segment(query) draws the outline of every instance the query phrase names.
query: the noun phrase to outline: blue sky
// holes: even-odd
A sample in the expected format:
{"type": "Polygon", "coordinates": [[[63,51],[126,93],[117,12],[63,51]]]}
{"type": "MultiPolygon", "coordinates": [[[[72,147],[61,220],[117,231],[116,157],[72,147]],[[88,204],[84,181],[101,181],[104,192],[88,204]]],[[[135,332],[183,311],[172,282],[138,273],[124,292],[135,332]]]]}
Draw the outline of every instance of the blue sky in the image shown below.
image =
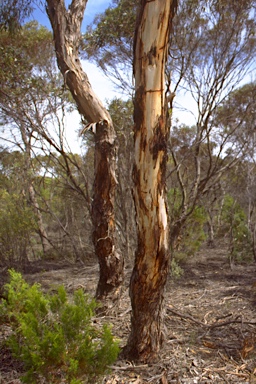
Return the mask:
{"type": "MultiPolygon", "coordinates": [[[[94,91],[106,106],[106,102],[111,100],[116,97],[122,97],[113,84],[95,65],[87,61],[82,61],[83,68],[87,75],[94,91]]],[[[74,130],[77,132],[80,126],[80,117],[78,112],[74,112],[69,116],[67,116],[67,132],[66,130],[67,140],[73,152],[81,153],[81,139],[79,139],[77,133],[74,134],[74,130]]],[[[112,0],[88,0],[84,15],[84,18],[82,26],[82,32],[86,31],[86,26],[91,23],[96,15],[103,12],[108,7],[112,4],[112,0]]],[[[36,7],[32,16],[31,19],[35,19],[50,30],[52,29],[43,4],[41,7],[36,7]]],[[[186,120],[190,122],[192,120],[191,125],[193,122],[193,116],[185,112],[177,113],[179,111],[175,109],[174,118],[178,117],[180,121],[186,120]]],[[[182,98],[182,108],[191,106],[193,100],[186,99],[182,98]]],[[[67,5],[72,2],[65,0],[67,5]]]]}
{"type": "MultiPolygon", "coordinates": [[[[112,82],[93,64],[87,61],[82,61],[83,68],[88,76],[93,89],[106,106],[107,101],[109,101],[116,97],[120,97],[112,82]]],[[[80,117],[77,111],[66,117],[66,121],[67,129],[66,128],[67,141],[73,152],[80,153],[82,144],[77,132],[80,127],[80,117]]],[[[86,26],[91,23],[96,15],[103,12],[108,7],[112,4],[112,0],[88,0],[84,15],[84,19],[82,25],[82,32],[86,31],[86,26]]],[[[44,5],[39,6],[35,6],[35,9],[31,18],[37,20],[42,25],[46,27],[50,30],[52,30],[44,5]]],[[[65,1],[67,5],[71,3],[71,1],[65,1]]]]}
{"type": "MultiPolygon", "coordinates": [[[[120,95],[114,87],[113,83],[93,64],[84,60],[82,63],[84,69],[88,76],[95,93],[99,96],[102,101],[109,100],[113,99],[115,97],[119,97],[120,95]]],[[[84,15],[84,19],[82,25],[82,32],[86,31],[86,26],[93,22],[94,19],[97,14],[102,13],[112,4],[112,0],[88,0],[84,15]]],[[[34,14],[30,18],[36,20],[42,25],[46,27],[50,30],[52,30],[44,5],[39,6],[35,6],[34,14]]],[[[72,2],[66,0],[65,2],[67,6],[72,2]]],[[[45,3],[44,1],[40,3],[45,3]]]]}
{"type": "MultiPolygon", "coordinates": [[[[111,5],[111,0],[88,0],[84,16],[84,18],[82,26],[82,31],[85,31],[87,25],[91,23],[93,20],[96,14],[104,12],[104,11],[107,7],[111,5]]],[[[31,18],[36,20],[41,24],[45,26],[51,30],[51,26],[48,18],[46,13],[44,5],[41,4],[41,6],[37,5],[35,5],[35,9],[31,18]]],[[[67,5],[71,3],[71,1],[65,1],[67,5]]]]}

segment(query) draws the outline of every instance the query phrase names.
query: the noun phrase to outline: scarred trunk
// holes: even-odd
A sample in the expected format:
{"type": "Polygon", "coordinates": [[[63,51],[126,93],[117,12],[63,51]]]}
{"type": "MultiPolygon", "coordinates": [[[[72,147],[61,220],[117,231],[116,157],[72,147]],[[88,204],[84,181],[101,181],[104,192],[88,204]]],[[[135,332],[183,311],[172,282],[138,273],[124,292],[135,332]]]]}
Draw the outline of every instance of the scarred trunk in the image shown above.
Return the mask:
{"type": "Polygon", "coordinates": [[[95,136],[95,165],[94,196],[92,206],[92,219],[94,228],[93,235],[93,240],[100,267],[100,276],[96,293],[97,298],[104,302],[109,309],[113,305],[113,301],[119,297],[123,278],[123,258],[116,248],[115,243],[114,197],[117,182],[115,177],[116,161],[116,146],[112,144],[108,137],[109,133],[109,126],[106,121],[97,124],[95,136]]]}
{"type": "Polygon", "coordinates": [[[101,300],[108,298],[112,301],[118,299],[119,292],[123,277],[123,260],[122,255],[118,253],[115,247],[115,232],[114,199],[117,181],[115,176],[116,158],[116,135],[110,115],[92,89],[86,73],[83,71],[79,57],[79,44],[81,36],[80,30],[87,1],[85,0],[73,0],[67,11],[64,0],[47,0],[47,12],[53,29],[55,46],[58,65],[63,75],[65,83],[70,90],[77,105],[79,111],[89,123],[95,123],[96,128],[95,133],[95,174],[93,204],[92,209],[94,229],[93,237],[96,254],[98,258],[100,267],[100,277],[97,289],[97,298],[101,300]]]}
{"type": "Polygon", "coordinates": [[[163,298],[169,267],[169,230],[167,209],[165,195],[165,179],[167,156],[167,143],[169,135],[166,119],[165,65],[167,56],[170,22],[173,16],[174,0],[158,0],[150,1],[142,0],[137,22],[134,51],[134,71],[136,91],[134,105],[135,135],[135,161],[133,173],[134,185],[134,197],[137,217],[138,245],[130,286],[130,292],[132,307],[131,332],[125,352],[126,356],[134,360],[149,362],[157,358],[162,342],[163,298]]]}

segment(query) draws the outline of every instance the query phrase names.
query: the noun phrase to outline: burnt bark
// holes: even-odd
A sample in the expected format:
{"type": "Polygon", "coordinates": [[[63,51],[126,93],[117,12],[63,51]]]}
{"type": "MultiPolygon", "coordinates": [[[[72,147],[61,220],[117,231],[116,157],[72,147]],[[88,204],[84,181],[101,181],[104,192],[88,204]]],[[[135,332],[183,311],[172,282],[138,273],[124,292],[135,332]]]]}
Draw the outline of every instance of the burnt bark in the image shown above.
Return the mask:
{"type": "Polygon", "coordinates": [[[81,36],[80,30],[85,8],[88,0],[72,0],[72,1],[67,11],[64,0],[47,0],[47,11],[53,30],[57,61],[65,83],[70,90],[80,113],[89,123],[93,123],[96,127],[95,136],[95,169],[94,196],[92,208],[92,219],[94,226],[93,239],[95,247],[95,251],[99,261],[100,271],[100,277],[96,295],[98,299],[103,300],[107,298],[112,302],[118,299],[123,277],[123,257],[117,250],[115,246],[115,227],[114,204],[115,192],[117,183],[115,174],[116,160],[116,135],[111,118],[108,112],[104,107],[101,101],[93,91],[87,75],[82,68],[79,56],[79,47],[81,36]]]}
{"type": "Polygon", "coordinates": [[[165,68],[170,30],[170,23],[174,14],[175,2],[171,0],[155,0],[149,2],[142,0],[137,19],[134,47],[134,65],[135,87],[134,115],[135,129],[135,160],[133,172],[134,188],[134,196],[137,218],[138,245],[135,257],[135,264],[132,274],[130,285],[130,294],[132,306],[131,331],[124,354],[131,359],[146,362],[156,360],[163,340],[162,326],[164,290],[169,269],[169,228],[166,198],[166,184],[167,143],[169,136],[169,130],[167,122],[167,104],[165,88],[165,68]]]}

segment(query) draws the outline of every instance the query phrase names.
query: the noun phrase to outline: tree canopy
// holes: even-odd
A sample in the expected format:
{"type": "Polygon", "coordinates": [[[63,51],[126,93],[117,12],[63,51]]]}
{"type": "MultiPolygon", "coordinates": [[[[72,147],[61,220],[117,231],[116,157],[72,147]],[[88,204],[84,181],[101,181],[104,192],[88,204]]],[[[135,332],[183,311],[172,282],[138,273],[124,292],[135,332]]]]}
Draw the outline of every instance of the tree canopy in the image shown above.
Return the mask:
{"type": "Polygon", "coordinates": [[[34,8],[33,0],[2,0],[0,10],[0,29],[4,29],[10,31],[8,32],[14,33],[24,22],[32,13],[34,8]]]}

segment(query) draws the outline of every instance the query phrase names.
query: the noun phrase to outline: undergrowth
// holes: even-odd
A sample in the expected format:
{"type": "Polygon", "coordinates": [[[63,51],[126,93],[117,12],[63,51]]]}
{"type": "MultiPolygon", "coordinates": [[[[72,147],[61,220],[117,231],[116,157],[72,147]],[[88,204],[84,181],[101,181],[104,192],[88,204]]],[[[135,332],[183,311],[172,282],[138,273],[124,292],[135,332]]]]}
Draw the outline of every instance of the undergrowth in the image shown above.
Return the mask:
{"type": "Polygon", "coordinates": [[[26,371],[22,381],[29,383],[36,383],[40,378],[46,380],[47,383],[60,383],[64,379],[66,383],[77,384],[95,381],[97,377],[107,371],[108,366],[116,360],[119,352],[118,342],[113,337],[110,326],[106,325],[100,327],[92,321],[97,305],[96,301],[86,296],[81,289],[76,291],[71,299],[68,299],[64,286],[60,286],[55,294],[44,294],[39,284],[29,285],[22,277],[20,273],[10,270],[10,283],[5,285],[5,296],[0,305],[0,322],[9,322],[12,328],[12,333],[7,342],[14,356],[23,362],[26,371]]]}

